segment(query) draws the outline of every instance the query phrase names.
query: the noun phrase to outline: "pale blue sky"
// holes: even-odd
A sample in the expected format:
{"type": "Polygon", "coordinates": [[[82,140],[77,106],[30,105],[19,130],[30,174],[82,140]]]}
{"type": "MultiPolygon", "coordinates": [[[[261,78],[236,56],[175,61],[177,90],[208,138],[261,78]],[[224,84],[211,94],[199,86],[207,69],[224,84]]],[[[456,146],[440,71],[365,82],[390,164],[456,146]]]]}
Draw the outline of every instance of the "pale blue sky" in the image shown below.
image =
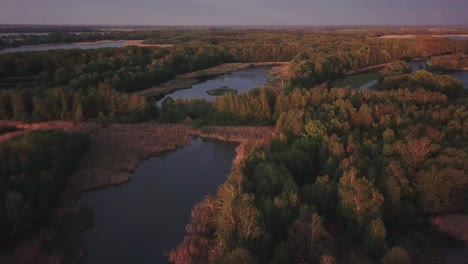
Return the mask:
{"type": "Polygon", "coordinates": [[[228,0],[78,0],[0,0],[0,24],[135,24],[158,25],[341,25],[398,24],[468,24],[468,0],[228,0]]]}

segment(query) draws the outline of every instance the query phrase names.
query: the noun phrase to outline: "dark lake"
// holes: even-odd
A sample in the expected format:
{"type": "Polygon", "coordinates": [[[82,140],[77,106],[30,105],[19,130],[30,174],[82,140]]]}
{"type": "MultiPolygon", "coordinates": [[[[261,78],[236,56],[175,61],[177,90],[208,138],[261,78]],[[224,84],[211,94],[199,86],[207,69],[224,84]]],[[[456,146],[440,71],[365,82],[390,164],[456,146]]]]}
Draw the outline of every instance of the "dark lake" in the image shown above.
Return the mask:
{"type": "Polygon", "coordinates": [[[230,172],[235,153],[236,144],[198,138],[193,140],[191,145],[177,150],[168,154],[163,158],[152,158],[140,164],[128,183],[82,194],[77,206],[88,206],[93,210],[95,218],[94,226],[82,233],[87,254],[83,263],[87,264],[110,263],[116,264],[121,263],[169,263],[164,253],[174,248],[182,241],[185,234],[185,226],[189,223],[192,208],[206,196],[215,194],[219,185],[226,181],[227,176],[230,172]]]}
{"type": "Polygon", "coordinates": [[[121,48],[125,46],[125,41],[113,41],[109,42],[88,44],[71,43],[65,44],[56,44],[36,45],[16,47],[10,48],[0,49],[0,54],[5,53],[19,52],[30,51],[42,51],[62,49],[87,49],[110,48],[121,48]]]}
{"type": "Polygon", "coordinates": [[[246,92],[254,88],[263,87],[271,76],[266,72],[273,67],[269,66],[261,66],[259,67],[252,67],[227,74],[192,85],[192,87],[188,89],[179,90],[167,95],[158,102],[158,106],[166,97],[171,97],[174,99],[191,99],[195,98],[200,99],[204,99],[208,101],[213,101],[217,96],[212,96],[205,93],[209,90],[226,86],[230,88],[238,90],[239,93],[246,92]]]}

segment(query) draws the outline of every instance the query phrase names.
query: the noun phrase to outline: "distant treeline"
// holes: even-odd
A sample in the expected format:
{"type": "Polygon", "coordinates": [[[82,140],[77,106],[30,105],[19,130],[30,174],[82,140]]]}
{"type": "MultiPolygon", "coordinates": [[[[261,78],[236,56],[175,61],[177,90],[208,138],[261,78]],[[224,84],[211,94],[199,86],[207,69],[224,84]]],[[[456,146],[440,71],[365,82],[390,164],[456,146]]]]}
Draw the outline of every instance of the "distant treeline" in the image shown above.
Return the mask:
{"type": "MultiPolygon", "coordinates": [[[[436,55],[468,52],[468,42],[429,37],[413,39],[373,39],[358,35],[293,31],[271,31],[251,30],[235,32],[229,30],[225,32],[218,31],[194,41],[168,48],[151,48],[129,47],[118,49],[111,48],[94,50],[60,50],[44,52],[31,52],[4,54],[0,56],[0,98],[0,118],[33,121],[64,119],[80,120],[105,116],[138,115],[142,112],[151,112],[152,103],[144,104],[143,99],[121,93],[141,90],[174,78],[178,74],[198,70],[228,62],[292,61],[291,68],[291,81],[295,86],[310,87],[323,82],[342,77],[346,72],[368,66],[411,58],[425,58],[436,55]],[[103,99],[104,91],[108,98],[103,99]]],[[[144,30],[127,33],[130,34],[145,34],[144,30]]],[[[168,31],[166,36],[179,36],[168,31]]]]}
{"type": "Polygon", "coordinates": [[[174,44],[183,43],[198,39],[207,35],[211,31],[185,30],[151,30],[117,31],[95,31],[90,29],[83,31],[60,31],[44,34],[27,34],[32,31],[17,35],[8,35],[6,34],[2,36],[0,31],[0,47],[15,47],[27,45],[53,44],[83,42],[89,42],[103,40],[148,40],[148,43],[169,44],[174,44]]]}

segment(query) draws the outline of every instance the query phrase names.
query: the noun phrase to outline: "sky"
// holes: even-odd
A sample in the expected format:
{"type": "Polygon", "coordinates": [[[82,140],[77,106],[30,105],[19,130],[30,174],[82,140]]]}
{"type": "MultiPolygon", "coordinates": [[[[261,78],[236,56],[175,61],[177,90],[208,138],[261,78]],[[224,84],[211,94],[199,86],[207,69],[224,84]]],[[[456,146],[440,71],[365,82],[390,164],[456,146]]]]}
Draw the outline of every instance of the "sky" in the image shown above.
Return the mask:
{"type": "Polygon", "coordinates": [[[428,25],[438,25],[447,24],[468,25],[468,0],[0,0],[0,24],[94,24],[117,25],[428,25]]]}

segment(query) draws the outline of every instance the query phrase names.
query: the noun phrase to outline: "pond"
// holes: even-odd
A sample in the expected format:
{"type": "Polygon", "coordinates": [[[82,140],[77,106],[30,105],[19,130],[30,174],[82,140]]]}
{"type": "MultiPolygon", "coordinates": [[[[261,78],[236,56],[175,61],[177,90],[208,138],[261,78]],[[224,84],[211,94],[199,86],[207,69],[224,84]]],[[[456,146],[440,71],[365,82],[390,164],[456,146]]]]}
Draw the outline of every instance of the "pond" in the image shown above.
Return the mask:
{"type": "Polygon", "coordinates": [[[0,54],[7,53],[17,52],[34,51],[43,51],[63,49],[87,49],[110,48],[121,48],[125,46],[125,41],[111,41],[107,42],[99,42],[79,43],[57,44],[34,45],[8,48],[0,49],[0,54]]]}
{"type": "Polygon", "coordinates": [[[428,63],[424,60],[418,60],[416,61],[411,61],[411,65],[412,71],[413,73],[417,71],[422,69],[426,69],[428,67],[428,63]]]}
{"type": "Polygon", "coordinates": [[[192,85],[191,88],[187,89],[179,90],[167,95],[157,102],[159,106],[164,99],[171,96],[174,99],[204,99],[208,101],[214,101],[217,96],[208,95],[206,91],[222,87],[227,87],[232,89],[236,89],[239,93],[246,92],[254,88],[263,87],[271,76],[266,72],[273,67],[269,66],[260,66],[258,67],[252,67],[227,74],[192,85]]]}
{"type": "Polygon", "coordinates": [[[215,194],[219,185],[226,181],[227,176],[230,172],[235,154],[236,144],[198,138],[193,140],[191,145],[177,150],[168,154],[163,158],[152,158],[142,163],[136,170],[128,183],[83,194],[78,202],[78,206],[87,206],[93,210],[95,219],[93,227],[85,231],[82,235],[87,253],[84,264],[112,263],[169,263],[164,254],[174,248],[182,241],[185,234],[185,227],[190,221],[191,209],[206,196],[215,194]]]}

